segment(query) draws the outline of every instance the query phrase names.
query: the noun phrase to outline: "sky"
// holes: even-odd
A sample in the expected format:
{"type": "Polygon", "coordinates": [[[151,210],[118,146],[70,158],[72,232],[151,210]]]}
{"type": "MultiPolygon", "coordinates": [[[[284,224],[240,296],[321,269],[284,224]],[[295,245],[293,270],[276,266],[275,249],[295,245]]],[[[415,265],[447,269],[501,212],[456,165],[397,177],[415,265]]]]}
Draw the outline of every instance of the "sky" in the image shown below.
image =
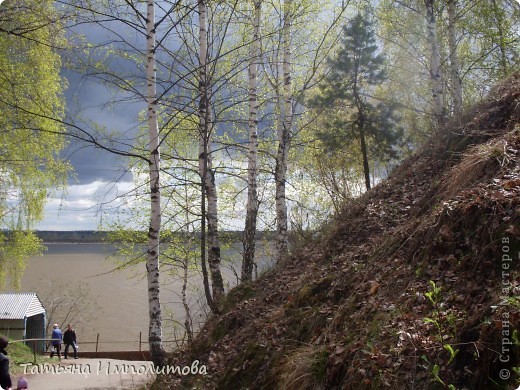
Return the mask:
{"type": "MultiPolygon", "coordinates": [[[[71,176],[66,192],[49,194],[45,210],[45,219],[33,227],[38,230],[97,230],[102,222],[110,221],[118,205],[117,195],[126,193],[132,189],[132,175],[125,172],[127,161],[117,156],[85,144],[72,142],[63,153],[63,157],[68,160],[74,168],[74,176],[71,176]]],[[[64,70],[63,75],[68,81],[68,87],[65,93],[66,104],[70,113],[79,113],[82,117],[93,121],[110,131],[122,132],[127,135],[135,134],[139,125],[138,118],[140,112],[146,108],[144,103],[127,102],[113,107],[107,104],[114,99],[113,91],[96,81],[87,79],[78,74],[64,70]]],[[[83,33],[88,41],[104,48],[104,42],[111,39],[107,31],[94,24],[78,26],[78,32],[83,33]]],[[[110,57],[113,66],[128,71],[127,65],[110,57]]],[[[138,45],[145,44],[134,35],[126,35],[138,45]]],[[[118,34],[125,35],[124,30],[114,29],[118,34]]],[[[120,95],[115,98],[126,98],[120,95]]]]}
{"type": "MultiPolygon", "coordinates": [[[[67,231],[74,230],[97,230],[101,227],[106,229],[106,223],[113,219],[121,202],[117,200],[117,195],[128,193],[133,188],[132,175],[126,172],[128,160],[124,158],[96,148],[90,145],[71,141],[71,143],[63,153],[63,157],[69,161],[74,168],[74,177],[71,177],[65,193],[53,193],[48,196],[44,220],[33,227],[37,230],[67,231]]],[[[147,109],[145,102],[106,86],[100,82],[65,68],[62,75],[68,80],[68,89],[64,92],[68,113],[82,127],[89,128],[89,121],[93,121],[110,133],[123,133],[122,139],[133,139],[139,128],[139,115],[147,109]],[[115,101],[120,103],[109,104],[115,101]]],[[[74,27],[74,32],[83,35],[85,40],[95,48],[88,56],[98,59],[105,55],[105,49],[111,44],[127,49],[122,43],[114,43],[114,40],[124,40],[130,42],[132,50],[137,47],[142,50],[147,43],[144,37],[119,24],[104,22],[103,26],[95,24],[81,24],[74,27]]],[[[135,66],[129,61],[125,61],[109,55],[103,63],[123,77],[135,73],[135,66]]],[[[140,70],[137,76],[142,79],[144,73],[140,70]]],[[[164,63],[169,63],[167,58],[164,63]]]]}
{"type": "MultiPolygon", "coordinates": [[[[114,208],[118,206],[117,195],[128,192],[132,187],[132,175],[127,172],[127,159],[78,141],[69,140],[69,146],[62,152],[62,157],[69,161],[74,169],[65,192],[56,192],[48,195],[44,220],[33,227],[37,230],[65,231],[70,230],[99,230],[101,222],[107,223],[115,213],[114,208]]],[[[64,94],[69,115],[83,127],[88,128],[87,121],[91,121],[111,132],[122,132],[128,134],[135,134],[139,125],[138,118],[140,111],[146,107],[143,102],[127,102],[115,105],[109,103],[125,96],[95,80],[84,77],[80,74],[64,68],[62,75],[67,81],[68,86],[64,94]]],[[[87,25],[77,32],[84,34],[87,40],[92,43],[101,43],[109,39],[105,31],[95,25],[87,25]]]]}
{"type": "MultiPolygon", "coordinates": [[[[128,193],[134,187],[131,174],[127,172],[128,159],[104,151],[87,144],[72,141],[62,155],[74,168],[74,175],[70,179],[65,193],[53,193],[48,196],[44,220],[33,227],[38,230],[97,230],[112,219],[121,203],[116,199],[118,195],[128,193]]],[[[139,97],[135,98],[80,73],[76,73],[70,69],[63,69],[63,75],[69,84],[65,94],[68,115],[83,128],[92,129],[91,121],[102,127],[106,132],[122,134],[118,139],[129,140],[135,138],[140,126],[139,117],[146,109],[146,103],[139,97]]],[[[108,54],[106,50],[109,46],[129,50],[125,53],[135,53],[135,49],[143,50],[146,45],[146,39],[142,32],[138,33],[120,22],[110,22],[105,16],[102,25],[90,23],[77,24],[70,29],[75,33],[82,35],[85,42],[91,44],[90,53],[83,56],[96,59],[103,59],[103,63],[119,76],[131,81],[136,79],[143,84],[144,72],[137,69],[133,62],[108,54]]],[[[156,21],[160,18],[162,12],[159,6],[156,12],[156,21]]],[[[83,42],[74,36],[74,44],[83,42]]],[[[158,41],[161,32],[159,27],[156,32],[158,41]]],[[[165,60],[166,67],[170,61],[165,60]]]]}
{"type": "MultiPolygon", "coordinates": [[[[64,192],[58,192],[50,193],[47,199],[44,220],[34,227],[38,230],[98,230],[102,217],[105,223],[113,213],[113,207],[118,206],[117,195],[128,192],[132,186],[132,176],[126,170],[127,163],[123,157],[117,156],[84,143],[71,140],[67,148],[63,151],[62,156],[69,161],[73,168],[73,172],[70,176],[68,186],[64,192]]],[[[91,82],[80,82],[72,75],[69,79],[69,87],[66,93],[66,98],[69,109],[79,110],[82,115],[92,118],[99,124],[109,129],[118,130],[135,129],[138,124],[137,120],[140,107],[136,105],[128,105],[124,108],[114,109],[103,107],[104,103],[110,100],[113,93],[99,83],[91,82]]]]}

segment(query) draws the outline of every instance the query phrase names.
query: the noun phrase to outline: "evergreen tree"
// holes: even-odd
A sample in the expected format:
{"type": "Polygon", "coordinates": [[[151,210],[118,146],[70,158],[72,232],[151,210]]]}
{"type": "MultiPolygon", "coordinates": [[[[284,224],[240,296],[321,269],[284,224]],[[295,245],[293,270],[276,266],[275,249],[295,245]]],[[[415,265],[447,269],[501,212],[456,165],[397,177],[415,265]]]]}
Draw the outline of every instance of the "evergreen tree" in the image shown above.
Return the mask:
{"type": "Polygon", "coordinates": [[[366,189],[370,189],[371,185],[370,176],[369,157],[382,159],[396,156],[394,147],[401,135],[401,131],[396,124],[395,106],[386,102],[375,102],[373,98],[375,87],[385,81],[384,58],[378,51],[371,22],[359,13],[343,30],[342,46],[334,58],[329,60],[329,72],[320,86],[320,94],[310,101],[311,106],[323,110],[327,116],[324,130],[318,133],[318,136],[328,149],[336,151],[348,148],[354,142],[358,142],[362,157],[362,163],[366,189]]]}

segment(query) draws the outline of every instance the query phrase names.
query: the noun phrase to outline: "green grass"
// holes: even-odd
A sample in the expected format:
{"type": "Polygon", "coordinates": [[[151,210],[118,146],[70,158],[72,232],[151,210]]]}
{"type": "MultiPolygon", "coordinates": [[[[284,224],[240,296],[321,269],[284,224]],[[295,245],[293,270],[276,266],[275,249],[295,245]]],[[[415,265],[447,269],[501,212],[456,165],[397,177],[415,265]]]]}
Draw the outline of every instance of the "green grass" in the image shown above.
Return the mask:
{"type": "Polygon", "coordinates": [[[6,351],[10,360],[10,371],[11,375],[17,376],[23,373],[24,369],[20,364],[27,363],[39,364],[50,361],[46,358],[41,355],[36,354],[36,362],[35,359],[34,352],[22,342],[18,342],[16,343],[11,343],[7,346],[6,351]]]}

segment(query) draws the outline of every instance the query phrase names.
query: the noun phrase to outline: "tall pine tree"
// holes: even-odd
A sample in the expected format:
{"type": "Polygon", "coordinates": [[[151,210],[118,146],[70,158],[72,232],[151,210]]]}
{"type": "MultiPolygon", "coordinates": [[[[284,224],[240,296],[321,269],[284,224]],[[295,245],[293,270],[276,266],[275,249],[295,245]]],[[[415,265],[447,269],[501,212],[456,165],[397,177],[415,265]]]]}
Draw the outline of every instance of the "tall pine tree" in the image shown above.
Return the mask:
{"type": "Polygon", "coordinates": [[[386,80],[383,55],[377,54],[378,48],[370,21],[359,13],[343,30],[342,46],[334,58],[329,60],[329,72],[321,84],[319,94],[310,101],[311,106],[322,110],[326,113],[325,129],[317,135],[329,150],[344,150],[358,141],[362,157],[362,163],[366,189],[371,189],[369,157],[386,158],[395,156],[394,147],[400,137],[401,131],[398,127],[393,105],[385,102],[376,102],[372,97],[374,88],[386,80]]]}

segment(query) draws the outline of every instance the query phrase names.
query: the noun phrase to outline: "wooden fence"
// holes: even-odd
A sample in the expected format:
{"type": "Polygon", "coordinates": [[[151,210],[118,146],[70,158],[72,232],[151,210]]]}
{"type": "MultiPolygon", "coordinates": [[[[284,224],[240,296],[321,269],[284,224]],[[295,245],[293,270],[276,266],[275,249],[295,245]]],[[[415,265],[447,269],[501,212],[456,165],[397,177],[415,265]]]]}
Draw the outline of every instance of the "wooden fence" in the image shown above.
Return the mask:
{"type": "MultiPolygon", "coordinates": [[[[147,347],[148,345],[148,341],[143,341],[142,332],[140,332],[138,338],[131,340],[103,341],[98,333],[95,341],[81,341],[78,346],[78,353],[82,358],[107,358],[127,360],[150,360],[150,353],[147,347]],[[128,346],[129,345],[135,345],[137,349],[127,348],[123,350],[116,347],[101,351],[100,345],[112,345],[110,346],[124,345],[128,346]],[[92,346],[92,349],[88,348],[84,350],[83,346],[92,346]],[[142,347],[146,345],[146,349],[142,347]]],[[[35,339],[26,339],[9,341],[10,344],[22,342],[24,343],[32,349],[34,353],[34,361],[36,361],[37,350],[36,343],[44,341],[48,348],[53,340],[48,338],[37,338],[35,339]]],[[[162,343],[167,344],[173,343],[178,345],[183,340],[169,340],[162,343]]],[[[51,353],[49,351],[45,351],[43,355],[51,353]]],[[[61,353],[65,352],[62,347],[61,353]]]]}

